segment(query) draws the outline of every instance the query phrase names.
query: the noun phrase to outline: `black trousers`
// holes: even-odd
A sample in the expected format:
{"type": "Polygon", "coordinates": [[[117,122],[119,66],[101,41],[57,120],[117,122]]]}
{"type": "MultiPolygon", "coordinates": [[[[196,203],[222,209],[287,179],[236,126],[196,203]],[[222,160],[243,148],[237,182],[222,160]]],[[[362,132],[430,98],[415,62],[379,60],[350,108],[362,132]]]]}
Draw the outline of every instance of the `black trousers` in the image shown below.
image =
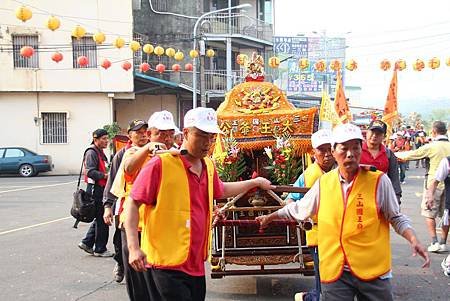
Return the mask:
{"type": "Polygon", "coordinates": [[[113,242],[115,253],[113,258],[117,263],[119,267],[123,269],[124,265],[123,263],[122,246],[121,229],[118,227],[119,223],[119,216],[115,216],[114,220],[115,222],[115,231],[113,237],[113,242]]]}
{"type": "Polygon", "coordinates": [[[104,209],[102,200],[103,194],[103,187],[96,185],[88,184],[86,191],[92,194],[95,200],[96,210],[96,215],[95,219],[92,223],[87,232],[84,239],[82,241],[85,245],[91,248],[95,247],[94,248],[94,252],[99,253],[104,253],[107,249],[107,245],[109,233],[109,227],[105,224],[103,219],[104,209]]]}
{"type": "MultiPolygon", "coordinates": [[[[131,301],[136,301],[159,300],[161,299],[151,299],[146,285],[146,281],[142,272],[136,272],[129,264],[129,250],[128,250],[126,234],[124,229],[121,230],[122,252],[122,260],[124,268],[124,274],[126,281],[126,286],[128,295],[131,301]]],[[[140,232],[139,234],[139,242],[140,240],[140,232]]]]}
{"type": "Polygon", "coordinates": [[[192,276],[180,271],[159,269],[149,268],[144,274],[148,292],[149,292],[151,300],[172,301],[204,301],[206,292],[206,282],[204,276],[192,276]]]}

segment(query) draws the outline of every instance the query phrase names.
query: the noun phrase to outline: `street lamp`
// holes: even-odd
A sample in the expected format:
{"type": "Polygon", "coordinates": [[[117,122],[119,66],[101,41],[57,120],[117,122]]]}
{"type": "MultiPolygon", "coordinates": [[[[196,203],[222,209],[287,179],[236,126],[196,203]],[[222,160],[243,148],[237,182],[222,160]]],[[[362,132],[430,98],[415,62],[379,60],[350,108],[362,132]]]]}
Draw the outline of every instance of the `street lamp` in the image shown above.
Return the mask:
{"type": "MultiPolygon", "coordinates": [[[[207,16],[217,13],[225,11],[230,11],[234,9],[238,9],[251,7],[252,5],[248,3],[247,3],[239,5],[225,8],[208,12],[200,16],[196,21],[193,31],[194,36],[193,41],[193,49],[196,49],[197,43],[197,28],[200,23],[201,20],[207,16]]],[[[196,73],[197,67],[196,58],[194,58],[193,61],[193,82],[192,80],[193,86],[193,108],[197,107],[197,71],[196,73]]]]}

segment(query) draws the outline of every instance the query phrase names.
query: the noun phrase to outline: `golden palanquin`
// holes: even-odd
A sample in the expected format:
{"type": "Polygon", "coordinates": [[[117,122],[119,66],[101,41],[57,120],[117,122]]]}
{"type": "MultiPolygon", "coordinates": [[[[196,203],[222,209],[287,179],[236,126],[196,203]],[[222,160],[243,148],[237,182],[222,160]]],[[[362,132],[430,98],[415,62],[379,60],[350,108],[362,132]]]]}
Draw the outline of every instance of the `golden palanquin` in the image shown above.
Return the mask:
{"type": "MultiPolygon", "coordinates": [[[[282,208],[281,192],[307,192],[306,188],[294,188],[289,186],[277,188],[275,193],[258,191],[239,195],[237,199],[231,200],[216,200],[216,205],[225,213],[226,218],[216,223],[213,230],[214,238],[212,257],[212,278],[218,278],[230,275],[281,274],[296,273],[306,275],[313,275],[314,267],[305,240],[305,227],[294,222],[280,221],[270,225],[265,231],[259,230],[259,225],[254,219],[258,216],[270,213],[282,208]],[[231,264],[237,266],[253,266],[253,268],[228,268],[231,264]],[[265,266],[272,266],[269,270],[265,266]]],[[[300,156],[310,151],[311,147],[310,136],[318,129],[318,115],[317,108],[297,109],[288,101],[286,95],[276,86],[271,83],[250,81],[237,85],[226,96],[225,100],[219,107],[217,111],[219,125],[223,133],[229,137],[230,133],[238,143],[239,149],[251,160],[246,160],[259,175],[268,176],[263,167],[267,161],[263,152],[263,148],[273,146],[276,142],[276,137],[289,134],[295,155],[300,156]]]]}
{"type": "Polygon", "coordinates": [[[271,83],[267,82],[244,82],[233,88],[226,96],[225,100],[219,107],[217,111],[219,126],[224,133],[228,134],[233,130],[233,136],[238,141],[240,149],[247,150],[261,149],[274,144],[276,136],[287,134],[291,136],[290,140],[298,154],[306,152],[311,149],[310,136],[318,127],[318,115],[317,108],[301,109],[297,109],[288,101],[286,95],[278,87],[271,83]]]}

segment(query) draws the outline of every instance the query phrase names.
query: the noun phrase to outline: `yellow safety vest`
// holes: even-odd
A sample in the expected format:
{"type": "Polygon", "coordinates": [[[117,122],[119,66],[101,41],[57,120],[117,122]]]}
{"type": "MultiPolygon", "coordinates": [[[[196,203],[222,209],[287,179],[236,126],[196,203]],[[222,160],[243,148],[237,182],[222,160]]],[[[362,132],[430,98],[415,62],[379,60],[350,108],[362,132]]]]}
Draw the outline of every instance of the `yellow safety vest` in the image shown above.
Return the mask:
{"type": "MultiPolygon", "coordinates": [[[[184,165],[180,157],[167,154],[160,155],[162,165],[161,170],[162,174],[156,204],[153,206],[147,206],[141,240],[141,247],[143,251],[147,256],[147,261],[150,265],[160,267],[174,267],[179,266],[187,261],[189,253],[191,232],[190,195],[188,179],[184,165]]],[[[209,212],[208,217],[205,221],[207,230],[205,240],[207,242],[203,251],[204,260],[209,259],[210,254],[212,233],[211,229],[213,204],[213,188],[214,166],[211,160],[208,157],[204,158],[208,180],[209,212]]]]}
{"type": "MultiPolygon", "coordinates": [[[[308,166],[308,167],[304,172],[304,179],[305,187],[309,187],[308,188],[312,187],[319,177],[324,173],[318,164],[316,162],[312,164],[308,166]]],[[[314,222],[314,224],[311,230],[307,231],[306,232],[306,239],[307,245],[311,247],[313,246],[317,246],[317,215],[315,215],[311,217],[314,222]]]]}
{"type": "Polygon", "coordinates": [[[370,281],[390,271],[391,267],[391,255],[389,225],[377,206],[376,197],[377,185],[382,173],[365,171],[360,169],[347,194],[348,198],[344,198],[337,168],[320,178],[320,200],[318,212],[318,238],[321,281],[325,283],[334,282],[340,278],[345,264],[348,266],[353,275],[364,281],[370,281]]]}

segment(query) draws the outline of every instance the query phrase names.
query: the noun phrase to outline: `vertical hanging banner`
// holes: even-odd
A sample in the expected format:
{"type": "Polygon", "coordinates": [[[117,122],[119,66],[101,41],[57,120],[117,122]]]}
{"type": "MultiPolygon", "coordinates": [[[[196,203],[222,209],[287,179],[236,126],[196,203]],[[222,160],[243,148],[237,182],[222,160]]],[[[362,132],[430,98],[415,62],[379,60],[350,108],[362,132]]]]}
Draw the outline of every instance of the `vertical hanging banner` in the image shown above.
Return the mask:
{"type": "Polygon", "coordinates": [[[393,76],[391,80],[383,114],[382,121],[386,123],[388,127],[387,134],[389,138],[392,133],[392,128],[393,124],[398,117],[398,110],[397,91],[398,87],[397,74],[397,70],[394,70],[393,76]]]}
{"type": "Polygon", "coordinates": [[[352,115],[350,110],[345,96],[344,89],[342,82],[341,72],[339,71],[338,70],[337,75],[336,91],[334,104],[336,112],[340,121],[340,122],[345,123],[350,122],[352,119],[352,115]]]}
{"type": "Polygon", "coordinates": [[[320,128],[332,128],[337,125],[341,123],[337,115],[335,110],[332,105],[330,98],[326,91],[322,91],[322,100],[321,102],[319,118],[320,122],[320,128]]]}

